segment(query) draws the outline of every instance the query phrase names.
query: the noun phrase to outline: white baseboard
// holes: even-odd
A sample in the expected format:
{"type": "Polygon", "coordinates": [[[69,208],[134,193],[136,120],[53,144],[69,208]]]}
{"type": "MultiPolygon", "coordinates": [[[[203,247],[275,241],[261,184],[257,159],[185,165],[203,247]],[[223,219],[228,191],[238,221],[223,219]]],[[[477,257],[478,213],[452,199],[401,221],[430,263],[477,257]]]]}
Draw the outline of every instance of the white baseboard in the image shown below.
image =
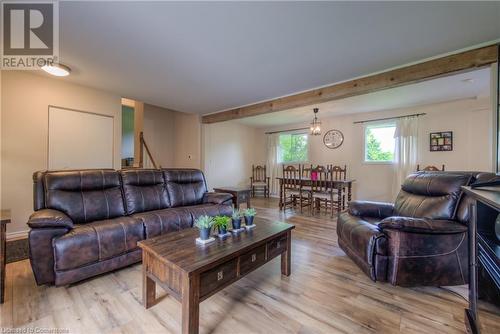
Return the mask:
{"type": "Polygon", "coordinates": [[[6,240],[9,241],[23,239],[28,238],[29,229],[24,231],[21,231],[6,233],[6,240]]]}

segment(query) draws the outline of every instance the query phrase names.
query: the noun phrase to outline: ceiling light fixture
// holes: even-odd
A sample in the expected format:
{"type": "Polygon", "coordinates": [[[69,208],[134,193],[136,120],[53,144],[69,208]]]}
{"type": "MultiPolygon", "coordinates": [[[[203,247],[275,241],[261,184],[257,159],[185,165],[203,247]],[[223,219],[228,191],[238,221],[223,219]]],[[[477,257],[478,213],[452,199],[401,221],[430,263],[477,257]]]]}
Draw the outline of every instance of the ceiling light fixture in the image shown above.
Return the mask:
{"type": "Polygon", "coordinates": [[[313,109],[314,115],[314,117],[310,127],[310,134],[313,135],[320,135],[321,133],[321,122],[318,120],[317,115],[317,114],[319,111],[318,107],[313,109]]]}
{"type": "Polygon", "coordinates": [[[58,63],[54,63],[52,64],[43,66],[42,69],[43,70],[48,73],[55,76],[62,77],[67,76],[70,74],[71,70],[68,66],[58,63]]]}

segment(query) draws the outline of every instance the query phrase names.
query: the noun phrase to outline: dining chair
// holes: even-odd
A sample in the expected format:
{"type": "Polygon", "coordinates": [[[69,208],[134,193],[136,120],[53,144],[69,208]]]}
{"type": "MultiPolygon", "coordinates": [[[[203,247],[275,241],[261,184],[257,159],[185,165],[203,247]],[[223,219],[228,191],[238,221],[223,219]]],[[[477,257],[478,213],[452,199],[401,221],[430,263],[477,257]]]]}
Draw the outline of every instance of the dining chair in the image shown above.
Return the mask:
{"type": "MultiPolygon", "coordinates": [[[[340,181],[344,180],[344,182],[347,178],[347,167],[345,164],[343,167],[336,165],[337,166],[331,165],[330,166],[330,171],[332,174],[332,180],[335,181],[340,181]]],[[[336,191],[338,196],[342,196],[341,201],[341,207],[338,203],[338,201],[336,201],[332,204],[337,206],[337,208],[338,212],[339,212],[344,209],[345,209],[345,199],[346,201],[345,195],[346,191],[345,186],[341,187],[337,187],[334,190],[335,193],[336,191]]]]}
{"type": "Polygon", "coordinates": [[[292,208],[296,206],[298,200],[302,212],[304,201],[302,194],[301,176],[300,169],[300,165],[298,168],[292,165],[287,166],[283,165],[283,177],[282,181],[283,201],[283,210],[286,210],[287,206],[292,208]]]}
{"type": "Polygon", "coordinates": [[[314,210],[320,211],[323,206],[327,212],[330,208],[331,217],[333,218],[335,200],[338,195],[335,191],[332,181],[332,174],[331,170],[326,167],[322,166],[318,166],[311,171],[315,176],[311,181],[311,202],[314,203],[314,210]]]}
{"type": "Polygon", "coordinates": [[[252,193],[252,197],[255,197],[255,190],[259,188],[263,190],[264,197],[269,197],[270,187],[270,178],[267,176],[266,165],[252,165],[252,175],[250,178],[250,185],[252,193]]]}
{"type": "MultiPolygon", "coordinates": [[[[445,165],[443,164],[441,168],[441,169],[433,165],[430,165],[423,168],[422,171],[445,171],[445,165]]],[[[421,171],[420,166],[420,164],[417,164],[417,171],[421,171]]]]}
{"type": "Polygon", "coordinates": [[[302,165],[299,165],[300,170],[301,178],[306,179],[310,178],[310,175],[313,168],[313,166],[312,164],[308,165],[304,164],[300,164],[302,165]]]}

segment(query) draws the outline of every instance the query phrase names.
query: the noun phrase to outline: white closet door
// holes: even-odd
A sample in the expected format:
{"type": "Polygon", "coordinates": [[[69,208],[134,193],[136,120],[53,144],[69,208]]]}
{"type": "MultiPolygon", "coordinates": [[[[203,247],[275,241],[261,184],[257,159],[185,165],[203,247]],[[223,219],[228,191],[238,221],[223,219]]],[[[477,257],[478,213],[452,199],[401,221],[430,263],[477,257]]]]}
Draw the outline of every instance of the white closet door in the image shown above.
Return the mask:
{"type": "Polygon", "coordinates": [[[49,170],[60,169],[108,168],[113,168],[113,117],[109,116],[55,107],[49,106],[48,165],[49,170]]]}

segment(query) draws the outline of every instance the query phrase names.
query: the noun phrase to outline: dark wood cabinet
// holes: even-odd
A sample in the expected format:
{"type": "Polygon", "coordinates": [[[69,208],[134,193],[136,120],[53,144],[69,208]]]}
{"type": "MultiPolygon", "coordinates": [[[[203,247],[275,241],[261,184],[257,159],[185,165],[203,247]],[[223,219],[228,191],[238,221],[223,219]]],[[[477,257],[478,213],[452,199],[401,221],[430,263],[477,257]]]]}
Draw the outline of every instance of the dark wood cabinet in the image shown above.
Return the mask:
{"type": "Polygon", "coordinates": [[[500,315],[500,233],[497,220],[500,214],[500,188],[492,188],[472,189],[464,187],[466,193],[474,199],[470,207],[471,215],[469,227],[469,308],[465,310],[465,320],[467,331],[471,333],[479,333],[483,334],[500,333],[500,323],[498,319],[500,315]]]}

